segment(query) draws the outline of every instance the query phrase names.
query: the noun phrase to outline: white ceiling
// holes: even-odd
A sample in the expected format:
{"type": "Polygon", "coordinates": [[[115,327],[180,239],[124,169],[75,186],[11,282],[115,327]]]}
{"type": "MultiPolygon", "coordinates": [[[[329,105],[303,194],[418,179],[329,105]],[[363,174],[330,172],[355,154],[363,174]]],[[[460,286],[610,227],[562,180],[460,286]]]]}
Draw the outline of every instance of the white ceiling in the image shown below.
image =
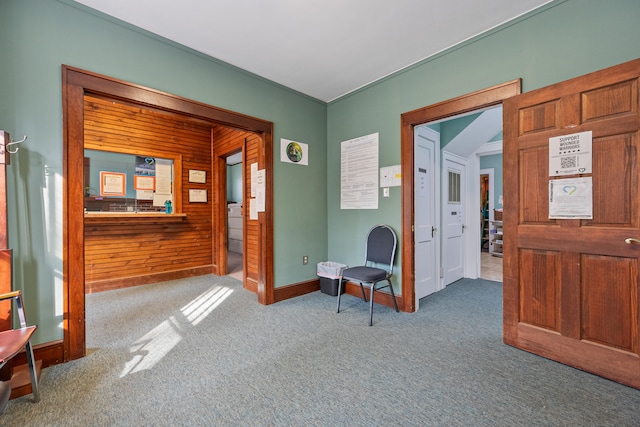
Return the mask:
{"type": "Polygon", "coordinates": [[[75,0],[80,3],[161,36],[290,88],[326,102],[331,101],[478,35],[543,5],[551,0],[178,0],[75,0]]]}

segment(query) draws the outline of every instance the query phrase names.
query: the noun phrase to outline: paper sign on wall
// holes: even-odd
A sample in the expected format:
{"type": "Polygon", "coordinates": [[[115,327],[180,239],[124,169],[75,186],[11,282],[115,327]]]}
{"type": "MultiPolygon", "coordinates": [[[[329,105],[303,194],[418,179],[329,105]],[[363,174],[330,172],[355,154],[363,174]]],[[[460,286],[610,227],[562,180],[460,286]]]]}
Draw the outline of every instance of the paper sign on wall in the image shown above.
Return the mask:
{"type": "Polygon", "coordinates": [[[593,208],[592,177],[579,178],[557,179],[549,181],[549,219],[593,219],[593,208]]]}
{"type": "Polygon", "coordinates": [[[401,165],[393,165],[395,166],[384,167],[380,168],[380,187],[388,187],[401,186],[401,165]]]}
{"type": "Polygon", "coordinates": [[[378,173],[379,155],[378,151],[379,139],[379,133],[372,134],[341,142],[341,209],[378,209],[378,187],[379,177],[378,173]]]}
{"type": "Polygon", "coordinates": [[[549,176],[557,176],[581,174],[587,174],[592,173],[592,130],[584,132],[549,138],[549,176]]]}

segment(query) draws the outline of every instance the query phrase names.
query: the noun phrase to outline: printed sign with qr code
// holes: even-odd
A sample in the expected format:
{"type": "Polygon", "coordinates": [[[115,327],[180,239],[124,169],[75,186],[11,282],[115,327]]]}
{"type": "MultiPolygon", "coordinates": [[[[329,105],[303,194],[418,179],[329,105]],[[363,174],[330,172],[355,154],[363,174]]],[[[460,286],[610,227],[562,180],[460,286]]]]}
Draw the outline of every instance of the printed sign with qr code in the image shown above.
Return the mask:
{"type": "Polygon", "coordinates": [[[549,176],[581,175],[592,173],[592,131],[586,131],[557,137],[549,138],[549,176]]]}

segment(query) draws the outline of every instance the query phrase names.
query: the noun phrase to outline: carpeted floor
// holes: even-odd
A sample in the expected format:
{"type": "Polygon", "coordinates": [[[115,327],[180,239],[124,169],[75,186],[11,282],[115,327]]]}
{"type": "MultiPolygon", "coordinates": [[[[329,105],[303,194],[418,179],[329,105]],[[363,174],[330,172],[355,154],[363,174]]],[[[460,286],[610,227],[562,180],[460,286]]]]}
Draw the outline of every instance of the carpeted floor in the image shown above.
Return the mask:
{"type": "Polygon", "coordinates": [[[26,397],[11,401],[0,421],[0,425],[11,426],[384,426],[640,426],[640,395],[639,391],[504,345],[501,336],[501,283],[482,280],[462,280],[421,301],[419,313],[396,313],[390,308],[374,305],[374,327],[368,327],[368,305],[353,296],[343,296],[341,313],[335,313],[335,298],[317,292],[269,306],[259,306],[254,295],[242,289],[240,282],[228,277],[205,276],[197,278],[87,295],[87,358],[44,369],[41,381],[41,402],[34,404],[26,397]]]}

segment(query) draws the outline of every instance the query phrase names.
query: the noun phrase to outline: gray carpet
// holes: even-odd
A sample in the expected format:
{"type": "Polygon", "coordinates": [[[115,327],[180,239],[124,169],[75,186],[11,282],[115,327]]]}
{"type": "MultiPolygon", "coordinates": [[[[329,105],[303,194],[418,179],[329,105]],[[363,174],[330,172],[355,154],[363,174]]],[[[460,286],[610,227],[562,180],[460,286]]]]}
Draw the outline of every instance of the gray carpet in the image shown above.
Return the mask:
{"type": "Polygon", "coordinates": [[[501,283],[464,279],[421,301],[419,313],[396,313],[390,308],[374,305],[374,327],[368,327],[368,305],[353,296],[344,296],[340,315],[335,312],[335,298],[317,292],[269,306],[259,306],[254,295],[242,289],[240,282],[228,277],[207,276],[87,295],[88,357],[44,370],[41,381],[42,401],[34,405],[27,396],[10,402],[0,424],[20,426],[357,426],[640,426],[640,395],[639,391],[504,345],[501,336],[501,283]]]}

